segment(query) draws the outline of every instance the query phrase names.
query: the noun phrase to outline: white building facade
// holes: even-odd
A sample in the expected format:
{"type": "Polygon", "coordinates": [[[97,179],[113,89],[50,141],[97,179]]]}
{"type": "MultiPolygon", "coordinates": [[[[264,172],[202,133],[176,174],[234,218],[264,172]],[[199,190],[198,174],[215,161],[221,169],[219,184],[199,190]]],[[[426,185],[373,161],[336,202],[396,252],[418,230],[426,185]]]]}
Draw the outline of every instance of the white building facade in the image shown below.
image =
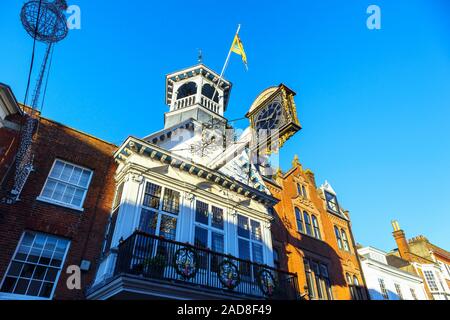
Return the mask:
{"type": "Polygon", "coordinates": [[[118,164],[116,175],[117,188],[110,225],[105,236],[104,253],[96,278],[88,293],[89,299],[158,298],[192,299],[227,298],[270,298],[280,294],[284,298],[296,298],[296,276],[274,269],[271,230],[272,217],[270,209],[276,202],[266,187],[257,166],[250,161],[249,143],[251,136],[247,130],[239,137],[228,139],[236,134],[224,116],[232,84],[225,80],[219,81],[219,75],[201,64],[166,76],[166,102],[170,109],[165,115],[165,128],[142,139],[130,137],[122,144],[114,156],[118,164]]]}
{"type": "Polygon", "coordinates": [[[386,253],[372,247],[365,247],[357,250],[360,257],[361,264],[367,287],[371,300],[428,300],[425,290],[423,281],[420,277],[408,272],[399,269],[393,266],[389,265],[386,257],[386,253]]]}

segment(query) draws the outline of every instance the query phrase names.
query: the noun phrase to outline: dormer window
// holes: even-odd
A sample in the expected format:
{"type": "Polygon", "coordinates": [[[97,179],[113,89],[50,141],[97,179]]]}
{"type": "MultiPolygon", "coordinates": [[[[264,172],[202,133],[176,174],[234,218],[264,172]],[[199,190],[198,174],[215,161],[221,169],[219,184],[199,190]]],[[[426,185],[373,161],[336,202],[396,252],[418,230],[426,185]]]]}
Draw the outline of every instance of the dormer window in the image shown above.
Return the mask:
{"type": "Polygon", "coordinates": [[[327,209],[333,212],[338,213],[339,213],[339,207],[336,196],[326,191],[325,192],[326,201],[327,205],[327,209]]]}

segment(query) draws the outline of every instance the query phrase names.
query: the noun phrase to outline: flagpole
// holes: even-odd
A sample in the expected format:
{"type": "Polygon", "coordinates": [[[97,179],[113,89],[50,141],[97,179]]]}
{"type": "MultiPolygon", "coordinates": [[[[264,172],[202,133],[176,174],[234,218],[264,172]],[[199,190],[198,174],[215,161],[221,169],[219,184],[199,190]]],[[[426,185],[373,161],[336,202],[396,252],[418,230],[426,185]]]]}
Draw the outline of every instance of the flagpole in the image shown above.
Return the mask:
{"type": "Polygon", "coordinates": [[[229,51],[223,67],[218,81],[216,87],[215,85],[215,90],[213,95],[212,98],[213,102],[215,97],[215,96],[217,92],[217,88],[220,84],[220,83],[223,79],[224,74],[228,65],[229,61],[232,51],[235,39],[236,39],[236,37],[239,33],[241,26],[239,23],[238,26],[236,33],[234,38],[233,36],[233,41],[229,51]]]}

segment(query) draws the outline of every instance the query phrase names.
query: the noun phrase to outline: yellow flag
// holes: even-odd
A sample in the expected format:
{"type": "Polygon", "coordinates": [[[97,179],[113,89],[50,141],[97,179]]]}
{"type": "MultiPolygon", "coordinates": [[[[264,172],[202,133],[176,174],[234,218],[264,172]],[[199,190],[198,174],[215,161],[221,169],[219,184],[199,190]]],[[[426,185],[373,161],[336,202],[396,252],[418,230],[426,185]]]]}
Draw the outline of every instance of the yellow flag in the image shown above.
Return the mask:
{"type": "Polygon", "coordinates": [[[245,53],[243,45],[238,35],[236,33],[231,49],[231,51],[241,56],[243,62],[246,68],[247,68],[248,70],[246,53],[245,53]]]}

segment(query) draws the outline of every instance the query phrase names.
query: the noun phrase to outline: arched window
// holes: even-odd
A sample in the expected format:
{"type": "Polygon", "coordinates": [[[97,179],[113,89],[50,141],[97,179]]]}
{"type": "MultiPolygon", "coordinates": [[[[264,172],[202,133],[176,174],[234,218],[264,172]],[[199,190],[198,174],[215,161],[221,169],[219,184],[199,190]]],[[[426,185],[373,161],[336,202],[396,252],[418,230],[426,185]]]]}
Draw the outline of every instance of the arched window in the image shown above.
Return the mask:
{"type": "Polygon", "coordinates": [[[318,221],[315,215],[312,215],[312,222],[314,231],[314,235],[317,239],[321,239],[321,235],[318,221]]]}
{"type": "Polygon", "coordinates": [[[307,235],[311,236],[313,235],[312,231],[312,227],[310,217],[309,215],[305,210],[304,215],[305,227],[307,235]]]}
{"type": "Polygon", "coordinates": [[[301,211],[297,208],[295,208],[295,213],[296,217],[297,227],[298,231],[303,233],[304,232],[304,228],[303,223],[301,211]]]}
{"type": "Polygon", "coordinates": [[[349,251],[350,251],[350,248],[348,240],[347,235],[344,229],[341,229],[343,244],[344,250],[349,251]]]}
{"type": "Polygon", "coordinates": [[[197,93],[197,87],[196,83],[192,82],[190,82],[183,84],[178,90],[177,96],[177,100],[179,100],[186,97],[194,95],[197,93]]]}
{"type": "Polygon", "coordinates": [[[202,95],[212,100],[217,103],[219,102],[219,91],[216,91],[214,87],[209,84],[204,84],[202,88],[202,95]],[[214,94],[214,98],[213,100],[213,96],[214,94]]]}
{"type": "Polygon", "coordinates": [[[335,233],[337,241],[337,242],[339,249],[343,249],[342,240],[340,232],[338,228],[338,227],[335,226],[334,229],[335,229],[335,233]]]}

